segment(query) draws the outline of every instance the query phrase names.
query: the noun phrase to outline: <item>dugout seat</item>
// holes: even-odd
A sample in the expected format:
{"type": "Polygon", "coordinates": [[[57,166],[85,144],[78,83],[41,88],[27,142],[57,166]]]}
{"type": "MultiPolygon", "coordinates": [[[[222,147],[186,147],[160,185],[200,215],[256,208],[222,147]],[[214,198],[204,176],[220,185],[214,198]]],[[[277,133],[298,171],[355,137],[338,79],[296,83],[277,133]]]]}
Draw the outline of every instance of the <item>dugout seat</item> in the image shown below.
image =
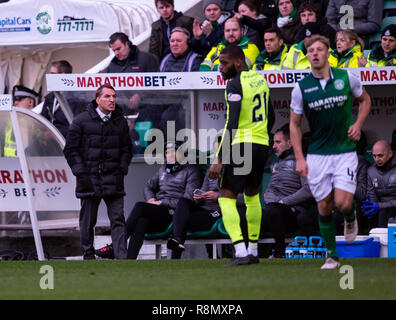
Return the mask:
{"type": "Polygon", "coordinates": [[[220,217],[213,225],[209,230],[197,231],[187,231],[187,238],[191,239],[204,238],[212,238],[220,234],[219,229],[219,224],[222,223],[222,219],[220,217]]]}
{"type": "Polygon", "coordinates": [[[148,234],[145,234],[145,239],[149,240],[158,239],[166,239],[171,235],[173,227],[173,220],[165,230],[161,232],[157,232],[148,234]]]}

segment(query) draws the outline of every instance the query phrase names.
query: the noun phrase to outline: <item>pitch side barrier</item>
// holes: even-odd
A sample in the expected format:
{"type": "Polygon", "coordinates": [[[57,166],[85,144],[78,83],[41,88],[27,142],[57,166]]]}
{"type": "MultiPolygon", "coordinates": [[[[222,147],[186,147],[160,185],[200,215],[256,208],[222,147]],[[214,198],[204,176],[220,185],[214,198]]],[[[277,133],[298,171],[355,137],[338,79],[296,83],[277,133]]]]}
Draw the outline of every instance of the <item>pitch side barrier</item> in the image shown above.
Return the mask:
{"type": "MultiPolygon", "coordinates": [[[[226,107],[224,92],[227,82],[223,80],[219,72],[181,72],[175,73],[70,74],[46,74],[48,91],[54,91],[66,115],[70,115],[70,122],[73,116],[71,105],[75,105],[76,97],[82,99],[85,104],[94,98],[95,91],[100,85],[109,84],[117,90],[117,103],[130,103],[135,97],[140,96],[134,114],[128,116],[135,121],[135,128],[140,136],[139,141],[144,151],[150,143],[147,133],[154,128],[154,118],[139,122],[139,118],[145,113],[147,117],[154,116],[162,104],[171,105],[181,105],[172,115],[181,119],[181,127],[187,129],[194,134],[194,147],[205,154],[211,149],[214,138],[224,127],[226,118],[226,107]],[[211,134],[199,134],[203,132],[211,134]]],[[[381,68],[351,68],[347,70],[360,79],[371,98],[372,106],[370,114],[363,128],[366,134],[369,145],[380,139],[391,141],[392,133],[396,128],[396,67],[383,67],[381,68]]],[[[270,97],[276,116],[274,130],[289,122],[291,91],[297,82],[309,74],[310,70],[282,70],[278,71],[257,71],[266,78],[270,88],[270,97]]],[[[125,200],[125,214],[129,213],[137,201],[144,201],[142,190],[147,181],[157,170],[158,166],[148,164],[141,149],[140,153],[134,154],[128,175],[125,180],[126,195],[125,200]]],[[[104,207],[99,209],[98,224],[109,225],[107,214],[104,207]]],[[[354,102],[353,112],[356,116],[358,112],[358,104],[354,102]]],[[[304,119],[302,125],[304,131],[310,130],[304,119]]],[[[125,110],[130,110],[128,105],[125,110]]]]}

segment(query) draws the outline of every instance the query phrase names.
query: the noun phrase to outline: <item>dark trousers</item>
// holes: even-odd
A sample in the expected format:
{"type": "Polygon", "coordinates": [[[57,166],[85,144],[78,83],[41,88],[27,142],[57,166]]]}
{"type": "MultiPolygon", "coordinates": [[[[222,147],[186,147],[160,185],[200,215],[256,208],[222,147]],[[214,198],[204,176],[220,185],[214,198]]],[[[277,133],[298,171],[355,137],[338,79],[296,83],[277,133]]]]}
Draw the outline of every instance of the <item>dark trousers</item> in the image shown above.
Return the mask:
{"type": "Polygon", "coordinates": [[[392,208],[388,208],[380,209],[380,210],[378,214],[378,227],[381,228],[387,228],[388,226],[388,222],[389,218],[394,217],[396,217],[396,207],[390,207],[392,208]]]}
{"type": "Polygon", "coordinates": [[[173,235],[179,242],[183,243],[185,242],[187,230],[190,231],[202,231],[209,230],[217,220],[221,217],[219,212],[215,212],[201,208],[196,202],[183,198],[179,200],[179,201],[174,213],[173,222],[174,220],[173,231],[173,235]]]}
{"type": "MultiPolygon", "coordinates": [[[[202,231],[209,230],[213,225],[221,216],[219,212],[210,211],[200,207],[196,202],[188,199],[183,198],[178,201],[178,203],[174,213],[173,220],[174,223],[173,228],[173,237],[179,241],[180,243],[184,244],[186,237],[187,231],[202,231]]],[[[181,252],[172,251],[172,259],[176,259],[181,257],[181,252]]]]}
{"type": "MultiPolygon", "coordinates": [[[[110,221],[112,242],[113,243],[114,255],[116,259],[126,259],[127,256],[126,243],[124,209],[124,200],[122,196],[120,197],[104,197],[103,199],[107,207],[108,216],[110,221]]],[[[81,198],[81,207],[79,220],[81,244],[84,258],[94,255],[94,248],[93,244],[94,240],[94,228],[96,224],[98,208],[102,199],[102,198],[93,197],[81,198]]]]}
{"type": "Polygon", "coordinates": [[[317,222],[318,218],[317,214],[313,211],[293,211],[290,206],[278,203],[268,203],[263,210],[263,223],[268,223],[269,227],[264,225],[262,229],[268,229],[273,233],[275,241],[275,254],[278,256],[283,256],[285,251],[286,244],[285,243],[285,232],[293,232],[301,230],[304,236],[308,237],[317,234],[318,232],[317,222]]]}
{"type": "Polygon", "coordinates": [[[172,220],[172,216],[169,212],[168,208],[164,206],[151,204],[144,202],[137,202],[131,212],[126,222],[127,232],[127,238],[129,238],[129,243],[127,251],[127,259],[136,259],[143,244],[145,234],[148,233],[164,231],[168,227],[172,220]]]}

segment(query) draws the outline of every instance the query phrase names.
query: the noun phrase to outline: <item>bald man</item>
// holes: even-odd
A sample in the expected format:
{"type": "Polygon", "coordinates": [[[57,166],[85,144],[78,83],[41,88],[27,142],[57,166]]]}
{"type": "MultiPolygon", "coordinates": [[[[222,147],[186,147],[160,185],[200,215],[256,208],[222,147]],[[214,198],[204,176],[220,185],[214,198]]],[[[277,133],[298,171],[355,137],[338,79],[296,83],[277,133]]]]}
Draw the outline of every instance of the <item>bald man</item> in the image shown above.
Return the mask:
{"type": "Polygon", "coordinates": [[[390,217],[396,217],[396,158],[394,155],[389,142],[381,140],[374,144],[372,152],[375,163],[368,168],[368,195],[367,200],[363,202],[362,208],[364,215],[368,216],[369,218],[376,219],[378,213],[378,227],[386,228],[390,217]]]}

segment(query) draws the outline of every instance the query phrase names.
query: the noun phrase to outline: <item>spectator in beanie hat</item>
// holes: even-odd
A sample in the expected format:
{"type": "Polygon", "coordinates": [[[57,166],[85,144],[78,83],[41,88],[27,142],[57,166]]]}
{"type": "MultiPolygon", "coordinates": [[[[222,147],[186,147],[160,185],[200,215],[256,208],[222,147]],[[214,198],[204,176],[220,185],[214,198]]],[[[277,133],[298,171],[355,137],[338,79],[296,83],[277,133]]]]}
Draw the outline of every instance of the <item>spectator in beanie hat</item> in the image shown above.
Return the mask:
{"type": "Polygon", "coordinates": [[[221,41],[224,39],[224,24],[227,19],[232,15],[228,12],[223,12],[223,1],[219,0],[204,0],[203,3],[203,7],[205,18],[201,24],[197,19],[194,20],[193,27],[192,50],[197,53],[205,57],[212,47],[217,45],[221,41]]]}

